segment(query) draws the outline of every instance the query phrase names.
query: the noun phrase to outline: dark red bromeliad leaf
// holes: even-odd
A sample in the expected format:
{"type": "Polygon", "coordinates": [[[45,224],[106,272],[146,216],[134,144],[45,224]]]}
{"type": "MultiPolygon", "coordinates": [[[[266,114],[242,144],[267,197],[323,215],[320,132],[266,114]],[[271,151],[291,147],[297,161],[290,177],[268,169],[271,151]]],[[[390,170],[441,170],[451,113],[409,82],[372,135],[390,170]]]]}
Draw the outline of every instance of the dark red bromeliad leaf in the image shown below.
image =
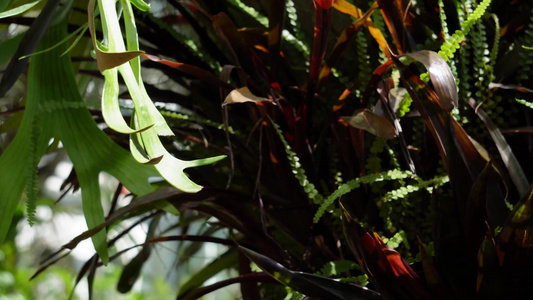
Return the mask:
{"type": "Polygon", "coordinates": [[[409,20],[408,15],[406,12],[406,1],[398,0],[378,0],[377,2],[379,6],[385,21],[395,43],[398,52],[402,53],[406,52],[407,47],[406,43],[409,33],[407,29],[407,25],[406,21],[409,20]]]}
{"type": "Polygon", "coordinates": [[[496,241],[495,245],[489,234],[479,251],[479,259],[480,269],[478,277],[478,293],[482,296],[489,294],[491,299],[533,299],[533,289],[531,289],[533,262],[533,188],[531,188],[528,194],[516,205],[498,237],[496,241]]]}
{"type": "Polygon", "coordinates": [[[366,271],[372,281],[377,287],[379,292],[387,299],[441,299],[439,295],[432,292],[427,285],[407,263],[398,252],[386,245],[376,233],[370,234],[363,229],[349,214],[341,205],[343,212],[343,227],[347,242],[362,268],[366,271]]]}
{"type": "Polygon", "coordinates": [[[367,12],[356,21],[344,29],[337,41],[332,52],[323,68],[321,69],[319,77],[319,82],[317,85],[317,90],[319,90],[335,65],[349,46],[353,43],[360,29],[366,24],[373,12],[377,5],[373,5],[367,12]]]}
{"type": "Polygon", "coordinates": [[[330,9],[333,5],[333,0],[315,0],[315,3],[323,9],[330,9]]]}
{"type": "Polygon", "coordinates": [[[506,211],[503,200],[505,194],[502,190],[501,178],[491,170],[485,176],[481,176],[487,164],[486,158],[481,155],[469,136],[442,105],[435,91],[408,68],[400,62],[398,58],[393,56],[393,60],[401,75],[401,83],[408,91],[416,107],[420,113],[439,148],[447,169],[455,201],[440,201],[435,236],[436,260],[442,277],[450,282],[457,294],[469,298],[474,297],[474,291],[468,288],[475,284],[477,270],[476,261],[476,254],[485,234],[484,223],[488,218],[491,226],[500,226],[505,218],[506,211]],[[474,190],[484,192],[479,195],[474,190]],[[458,273],[458,269],[464,270],[458,273]],[[485,195],[482,200],[481,195],[485,195]]]}

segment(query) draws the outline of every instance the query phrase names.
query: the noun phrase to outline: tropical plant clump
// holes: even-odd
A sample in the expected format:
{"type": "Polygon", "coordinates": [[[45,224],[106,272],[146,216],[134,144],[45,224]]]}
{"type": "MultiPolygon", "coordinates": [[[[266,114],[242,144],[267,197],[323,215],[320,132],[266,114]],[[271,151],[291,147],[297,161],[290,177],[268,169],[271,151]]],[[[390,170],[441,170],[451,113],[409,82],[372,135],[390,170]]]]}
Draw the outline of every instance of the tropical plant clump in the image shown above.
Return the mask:
{"type": "MultiPolygon", "coordinates": [[[[31,278],[44,276],[84,240],[91,238],[96,254],[79,269],[71,291],[86,276],[91,298],[97,268],[122,268],[116,281],[117,291],[130,294],[151,256],[163,247],[174,249],[176,263],[166,267],[177,272],[207,244],[215,244],[223,253],[173,286],[177,299],[194,299],[238,283],[238,296],[247,299],[501,299],[533,297],[528,284],[533,278],[533,212],[531,119],[533,98],[533,50],[533,4],[527,0],[372,1],[324,0],[303,1],[283,0],[180,1],[172,0],[75,0],[22,1],[0,3],[2,34],[0,61],[5,65],[0,83],[2,151],[0,157],[0,239],[5,253],[16,253],[17,226],[24,212],[30,224],[39,224],[37,206],[61,206],[43,200],[42,183],[60,160],[52,158],[66,154],[74,166],[61,187],[64,194],[81,189],[83,215],[89,229],[59,248],[51,249],[31,278]],[[117,179],[116,192],[107,200],[97,179],[103,171],[117,179]],[[144,242],[122,248],[121,242],[140,226],[146,226],[144,242]],[[29,27],[24,32],[13,31],[14,25],[29,27]],[[215,276],[223,270],[230,275],[224,280],[215,276]],[[129,253],[137,253],[125,263],[119,262],[129,253]]],[[[0,259],[0,267],[14,271],[14,267],[0,259]]]]}

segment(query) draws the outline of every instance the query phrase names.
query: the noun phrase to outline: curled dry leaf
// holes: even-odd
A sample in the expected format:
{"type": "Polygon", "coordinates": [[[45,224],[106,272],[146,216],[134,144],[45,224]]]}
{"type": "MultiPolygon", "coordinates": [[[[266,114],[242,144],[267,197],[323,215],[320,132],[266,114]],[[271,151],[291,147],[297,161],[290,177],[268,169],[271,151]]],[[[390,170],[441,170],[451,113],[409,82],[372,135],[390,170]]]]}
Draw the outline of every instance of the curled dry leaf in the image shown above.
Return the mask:
{"type": "Polygon", "coordinates": [[[350,125],[356,128],[365,130],[375,135],[383,138],[390,139],[394,138],[396,134],[394,126],[385,118],[380,116],[365,108],[356,111],[352,116],[346,117],[341,117],[342,120],[346,122],[350,125]]]}
{"type": "Polygon", "coordinates": [[[261,97],[256,96],[252,94],[248,87],[243,87],[241,88],[235,89],[230,92],[222,104],[222,106],[224,106],[228,104],[240,103],[251,102],[258,103],[256,102],[271,101],[267,98],[261,97]]]}

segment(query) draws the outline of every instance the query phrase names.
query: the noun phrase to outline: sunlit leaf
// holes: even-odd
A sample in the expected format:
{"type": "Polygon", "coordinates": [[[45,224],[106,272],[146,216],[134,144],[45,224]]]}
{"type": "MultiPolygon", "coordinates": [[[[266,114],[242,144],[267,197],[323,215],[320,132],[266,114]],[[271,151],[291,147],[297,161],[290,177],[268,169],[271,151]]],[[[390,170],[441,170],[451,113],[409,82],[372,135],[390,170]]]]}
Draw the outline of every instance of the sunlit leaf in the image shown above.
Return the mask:
{"type": "Polygon", "coordinates": [[[341,117],[341,119],[356,128],[362,129],[367,131],[374,135],[388,139],[393,139],[396,135],[396,131],[394,127],[390,122],[390,121],[383,117],[378,115],[367,109],[361,109],[354,112],[353,116],[347,117],[341,117]]]}
{"type": "Polygon", "coordinates": [[[100,1],[104,7],[100,10],[100,14],[107,24],[106,30],[108,35],[108,51],[103,51],[100,44],[95,40],[94,19],[94,12],[95,0],[89,0],[88,9],[88,17],[89,29],[91,34],[97,60],[99,70],[102,72],[119,66],[145,53],[141,51],[126,51],[122,43],[116,43],[116,39],[122,36],[119,26],[115,26],[118,22],[116,13],[110,13],[115,10],[114,3],[107,1],[100,1]]]}
{"type": "MultiPolygon", "coordinates": [[[[61,56],[64,50],[64,45],[32,58],[29,71],[28,98],[25,114],[19,131],[14,140],[0,158],[3,176],[10,174],[10,179],[1,179],[0,184],[9,184],[1,189],[2,195],[0,226],[0,240],[3,240],[16,205],[24,188],[24,180],[28,174],[32,174],[29,157],[41,158],[51,137],[59,137],[75,167],[82,190],[82,202],[87,224],[90,229],[104,221],[98,178],[99,172],[104,171],[116,177],[133,193],[141,195],[154,190],[147,181],[148,177],[155,174],[153,168],[136,163],[126,151],[111,141],[97,126],[87,109],[78,91],[71,62],[68,56],[61,56]],[[31,127],[35,121],[40,129],[34,139],[31,138],[31,127]],[[32,154],[29,149],[35,149],[32,154]]],[[[62,40],[66,35],[66,22],[59,22],[51,28],[49,35],[42,47],[46,48],[62,40]]],[[[103,262],[107,263],[106,233],[103,231],[93,236],[93,243],[103,262]]]]}
{"type": "Polygon", "coordinates": [[[395,43],[398,53],[405,53],[407,45],[406,44],[408,41],[406,37],[410,34],[407,30],[406,23],[409,19],[409,14],[406,13],[405,8],[404,2],[400,0],[377,0],[380,9],[384,20],[395,43]]]}
{"type": "Polygon", "coordinates": [[[13,16],[24,13],[25,12],[29,10],[41,1],[42,0],[38,0],[36,1],[35,1],[25,4],[19,6],[6,11],[0,12],[0,19],[13,16]]]}
{"type": "Polygon", "coordinates": [[[222,106],[229,105],[227,104],[242,103],[251,102],[256,103],[265,101],[269,101],[269,99],[267,98],[262,97],[258,97],[252,94],[248,87],[244,87],[236,89],[235,89],[229,93],[222,104],[222,106]]]}
{"type": "Polygon", "coordinates": [[[423,64],[426,68],[431,79],[431,82],[441,104],[444,109],[449,112],[455,107],[458,107],[458,99],[457,84],[450,68],[445,60],[436,52],[425,50],[403,54],[423,64]]]}

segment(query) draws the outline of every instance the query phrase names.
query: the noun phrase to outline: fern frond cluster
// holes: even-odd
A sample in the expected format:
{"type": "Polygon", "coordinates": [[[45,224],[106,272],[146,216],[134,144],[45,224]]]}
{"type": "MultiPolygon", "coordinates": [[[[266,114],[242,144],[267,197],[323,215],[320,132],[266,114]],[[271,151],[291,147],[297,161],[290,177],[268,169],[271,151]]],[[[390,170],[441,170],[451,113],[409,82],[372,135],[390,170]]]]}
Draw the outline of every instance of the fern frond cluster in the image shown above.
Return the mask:
{"type": "Polygon", "coordinates": [[[455,52],[459,49],[462,42],[476,23],[483,15],[488,7],[491,3],[491,0],[483,0],[476,8],[474,11],[461,26],[461,30],[457,30],[451,37],[444,42],[439,53],[446,61],[450,60],[454,56],[455,52]]]}

